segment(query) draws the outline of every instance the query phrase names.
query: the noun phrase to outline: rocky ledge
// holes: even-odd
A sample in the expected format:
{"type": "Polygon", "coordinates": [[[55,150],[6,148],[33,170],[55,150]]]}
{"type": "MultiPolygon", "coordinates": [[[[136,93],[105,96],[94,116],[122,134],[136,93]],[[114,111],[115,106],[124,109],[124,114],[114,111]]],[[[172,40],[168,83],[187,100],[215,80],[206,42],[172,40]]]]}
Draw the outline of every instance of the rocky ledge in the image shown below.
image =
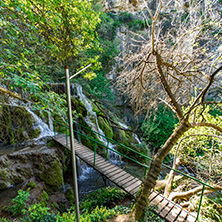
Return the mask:
{"type": "Polygon", "coordinates": [[[40,181],[44,183],[48,190],[56,190],[62,186],[63,180],[63,164],[64,156],[62,152],[60,153],[60,149],[50,148],[45,146],[40,148],[35,148],[27,147],[11,154],[5,155],[0,156],[0,189],[5,189],[21,183],[33,177],[35,181],[40,181]]]}

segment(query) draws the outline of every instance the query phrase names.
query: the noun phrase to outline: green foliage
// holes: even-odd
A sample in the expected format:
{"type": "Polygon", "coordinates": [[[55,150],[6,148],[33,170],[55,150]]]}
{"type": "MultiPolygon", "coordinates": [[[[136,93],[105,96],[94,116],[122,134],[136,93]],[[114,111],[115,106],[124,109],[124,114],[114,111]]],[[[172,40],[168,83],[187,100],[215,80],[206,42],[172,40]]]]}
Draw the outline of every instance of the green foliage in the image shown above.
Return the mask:
{"type": "Polygon", "coordinates": [[[29,187],[33,189],[37,188],[37,186],[34,181],[30,181],[27,185],[29,187]]]}
{"type": "MultiPolygon", "coordinates": [[[[204,196],[202,201],[201,210],[200,221],[222,221],[222,205],[220,204],[218,204],[208,198],[204,196]]],[[[197,211],[199,206],[200,197],[198,197],[194,196],[190,201],[189,209],[192,211],[197,211]]]]}
{"type": "Polygon", "coordinates": [[[165,222],[165,220],[161,218],[161,217],[154,213],[153,208],[155,207],[151,207],[149,206],[146,210],[144,219],[141,221],[146,222],[152,222],[150,221],[155,222],[165,222]]]}
{"type": "Polygon", "coordinates": [[[42,205],[40,204],[33,204],[35,205],[31,205],[28,209],[27,212],[27,216],[21,219],[21,221],[27,222],[31,221],[30,222],[50,221],[54,221],[52,220],[51,219],[55,216],[49,217],[47,218],[50,219],[50,220],[46,220],[48,214],[49,214],[48,212],[49,208],[47,207],[42,207],[42,205]]]}
{"type": "Polygon", "coordinates": [[[123,199],[127,194],[123,191],[115,188],[107,187],[105,188],[103,188],[85,196],[84,201],[80,204],[80,208],[83,212],[87,211],[91,211],[93,209],[97,206],[106,206],[109,204],[115,204],[115,202],[116,202],[123,199]]]}
{"type": "Polygon", "coordinates": [[[87,222],[91,221],[92,222],[100,222],[105,221],[110,218],[117,214],[118,213],[114,210],[116,209],[108,209],[105,207],[101,207],[97,206],[95,209],[90,212],[91,213],[85,212],[85,214],[83,216],[81,221],[87,222]]]}
{"type": "Polygon", "coordinates": [[[117,205],[115,208],[115,209],[118,213],[119,214],[129,214],[131,210],[131,208],[130,207],[121,205],[117,205]]]}
{"type": "MultiPolygon", "coordinates": [[[[2,31],[0,38],[1,43],[0,56],[0,85],[4,84],[10,91],[15,91],[28,99],[35,101],[37,103],[34,109],[43,110],[49,112],[53,112],[61,116],[67,112],[62,107],[63,101],[56,93],[49,92],[45,82],[59,81],[64,75],[64,71],[63,67],[64,63],[69,66],[71,70],[78,70],[90,63],[94,63],[87,71],[82,73],[84,77],[90,79],[96,76],[95,72],[99,70],[101,66],[98,60],[101,49],[98,40],[98,36],[96,32],[96,28],[100,21],[99,13],[94,11],[90,2],[86,0],[82,1],[78,0],[71,1],[65,0],[59,1],[55,0],[51,1],[48,0],[44,1],[34,0],[33,2],[20,0],[0,1],[0,14],[2,15],[0,21],[0,28],[2,31]]],[[[12,140],[14,135],[12,134],[12,140]]]]}
{"type": "Polygon", "coordinates": [[[131,13],[125,12],[121,12],[119,15],[118,19],[120,23],[120,24],[124,24],[128,26],[129,29],[133,31],[144,30],[142,29],[147,28],[147,25],[145,21],[140,19],[135,18],[135,16],[131,13]]]}
{"type": "Polygon", "coordinates": [[[6,218],[0,218],[0,222],[11,222],[11,220],[7,220],[6,218]]]}
{"type": "Polygon", "coordinates": [[[25,213],[25,211],[26,203],[25,203],[30,195],[28,191],[19,190],[18,193],[18,195],[11,201],[11,205],[8,207],[8,211],[14,215],[26,214],[25,213]]]}
{"type": "Polygon", "coordinates": [[[157,110],[152,110],[149,117],[147,121],[144,121],[141,127],[142,135],[143,139],[148,143],[156,147],[159,147],[163,145],[172,133],[175,127],[175,125],[178,121],[176,117],[169,108],[167,108],[163,106],[159,106],[157,110]]]}
{"type": "MultiPolygon", "coordinates": [[[[212,182],[218,182],[218,177],[221,177],[222,168],[221,159],[222,148],[220,144],[221,144],[221,140],[220,133],[213,129],[209,127],[195,127],[186,132],[181,139],[180,145],[178,149],[178,155],[182,158],[184,163],[189,164],[194,170],[200,179],[206,180],[207,177],[212,182]],[[209,167],[211,167],[211,173],[209,173],[209,167]]],[[[202,106],[195,110],[195,114],[193,112],[190,117],[190,121],[196,116],[197,121],[201,123],[202,117],[207,122],[211,123],[220,127],[222,127],[222,117],[218,115],[218,110],[216,110],[211,106],[206,106],[202,113],[202,106]]],[[[172,151],[174,154],[178,145],[176,143],[172,151]]]]}

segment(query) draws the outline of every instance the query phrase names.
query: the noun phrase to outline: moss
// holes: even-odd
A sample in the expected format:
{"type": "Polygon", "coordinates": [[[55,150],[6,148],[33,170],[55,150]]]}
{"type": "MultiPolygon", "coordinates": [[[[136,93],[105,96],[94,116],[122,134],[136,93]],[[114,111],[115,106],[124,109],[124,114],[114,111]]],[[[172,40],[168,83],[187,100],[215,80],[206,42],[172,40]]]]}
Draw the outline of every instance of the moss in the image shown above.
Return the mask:
{"type": "Polygon", "coordinates": [[[87,114],[87,110],[84,105],[79,99],[80,98],[72,97],[72,101],[71,99],[72,105],[72,110],[75,111],[85,117],[87,114]]]}
{"type": "Polygon", "coordinates": [[[3,128],[4,134],[0,135],[0,141],[11,144],[24,142],[25,140],[36,137],[40,134],[39,128],[38,130],[33,130],[33,120],[32,116],[25,108],[21,107],[17,107],[11,106],[13,107],[7,106],[2,107],[3,114],[0,118],[0,121],[2,124],[1,128],[3,128]]]}
{"type": "Polygon", "coordinates": [[[113,133],[112,126],[111,128],[107,120],[107,119],[104,118],[100,116],[98,118],[98,122],[100,127],[104,133],[107,137],[112,139],[113,137],[113,133]]]}
{"type": "Polygon", "coordinates": [[[97,102],[96,104],[93,104],[93,110],[97,115],[98,116],[102,116],[100,115],[104,116],[104,115],[98,107],[99,106],[97,102]]]}
{"type": "Polygon", "coordinates": [[[37,129],[31,131],[30,134],[30,138],[33,139],[31,138],[36,138],[40,135],[41,131],[39,128],[35,128],[37,129]]]}
{"type": "Polygon", "coordinates": [[[71,205],[73,204],[75,199],[73,190],[71,188],[69,189],[68,189],[66,193],[66,197],[69,201],[71,205]]]}
{"type": "Polygon", "coordinates": [[[38,199],[41,204],[41,206],[46,207],[47,207],[49,198],[49,195],[48,194],[44,189],[38,199]]]}
{"type": "Polygon", "coordinates": [[[0,176],[1,180],[7,180],[8,176],[8,173],[6,169],[1,169],[0,172],[0,176]]]}
{"type": "Polygon", "coordinates": [[[48,186],[49,190],[56,190],[60,188],[62,186],[63,182],[63,174],[62,165],[58,160],[54,160],[54,161],[49,167],[45,169],[45,171],[40,174],[39,175],[40,179],[48,186]]]}
{"type": "Polygon", "coordinates": [[[48,148],[49,147],[53,147],[56,146],[56,142],[53,140],[49,140],[47,143],[48,148]]]}
{"type": "Polygon", "coordinates": [[[28,187],[33,189],[37,188],[37,186],[34,181],[30,181],[27,185],[28,187]]]}
{"type": "Polygon", "coordinates": [[[7,183],[3,181],[4,182],[0,182],[0,190],[3,189],[9,188],[8,187],[7,183]]]}
{"type": "Polygon", "coordinates": [[[44,198],[47,202],[49,200],[49,196],[47,192],[44,190],[43,191],[44,198]]]}

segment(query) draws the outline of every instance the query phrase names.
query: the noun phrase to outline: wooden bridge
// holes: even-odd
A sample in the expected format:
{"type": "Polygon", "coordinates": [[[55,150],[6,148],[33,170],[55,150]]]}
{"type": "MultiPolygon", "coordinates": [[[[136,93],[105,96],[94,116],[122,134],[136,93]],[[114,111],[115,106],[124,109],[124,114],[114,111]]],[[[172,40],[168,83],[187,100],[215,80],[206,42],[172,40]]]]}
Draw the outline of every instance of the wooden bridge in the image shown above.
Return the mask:
{"type": "MultiPolygon", "coordinates": [[[[92,167],[111,181],[119,187],[124,190],[132,196],[135,197],[141,185],[142,181],[134,177],[119,167],[105,160],[104,158],[97,154],[94,155],[94,152],[85,146],[79,143],[75,139],[75,152],[78,157],[92,167]]],[[[172,222],[176,221],[177,222],[196,222],[196,216],[195,216],[184,209],[179,205],[169,200],[159,193],[154,190],[149,197],[150,204],[158,207],[154,208],[155,212],[167,221],[172,222]]],[[[69,138],[66,143],[66,135],[61,134],[54,137],[54,140],[63,146],[70,150],[70,145],[69,138]]]]}

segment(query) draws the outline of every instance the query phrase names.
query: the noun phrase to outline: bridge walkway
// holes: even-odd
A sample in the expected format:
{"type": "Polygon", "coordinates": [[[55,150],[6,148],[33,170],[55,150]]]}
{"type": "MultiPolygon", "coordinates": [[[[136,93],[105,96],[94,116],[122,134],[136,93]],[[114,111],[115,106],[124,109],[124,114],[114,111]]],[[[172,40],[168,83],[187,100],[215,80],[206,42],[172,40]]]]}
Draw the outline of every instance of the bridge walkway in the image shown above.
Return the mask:
{"type": "MultiPolygon", "coordinates": [[[[134,177],[119,167],[108,161],[98,154],[96,154],[90,149],[75,140],[75,152],[78,157],[92,167],[111,181],[119,187],[124,190],[132,196],[135,197],[140,188],[142,181],[134,177]]],[[[196,216],[195,216],[184,209],[179,205],[169,200],[159,193],[154,190],[149,197],[150,204],[155,206],[154,211],[167,221],[172,222],[176,221],[177,222],[196,222],[196,216]]],[[[59,134],[54,137],[54,140],[63,146],[70,150],[70,145],[69,138],[66,142],[66,134],[59,134]]]]}

